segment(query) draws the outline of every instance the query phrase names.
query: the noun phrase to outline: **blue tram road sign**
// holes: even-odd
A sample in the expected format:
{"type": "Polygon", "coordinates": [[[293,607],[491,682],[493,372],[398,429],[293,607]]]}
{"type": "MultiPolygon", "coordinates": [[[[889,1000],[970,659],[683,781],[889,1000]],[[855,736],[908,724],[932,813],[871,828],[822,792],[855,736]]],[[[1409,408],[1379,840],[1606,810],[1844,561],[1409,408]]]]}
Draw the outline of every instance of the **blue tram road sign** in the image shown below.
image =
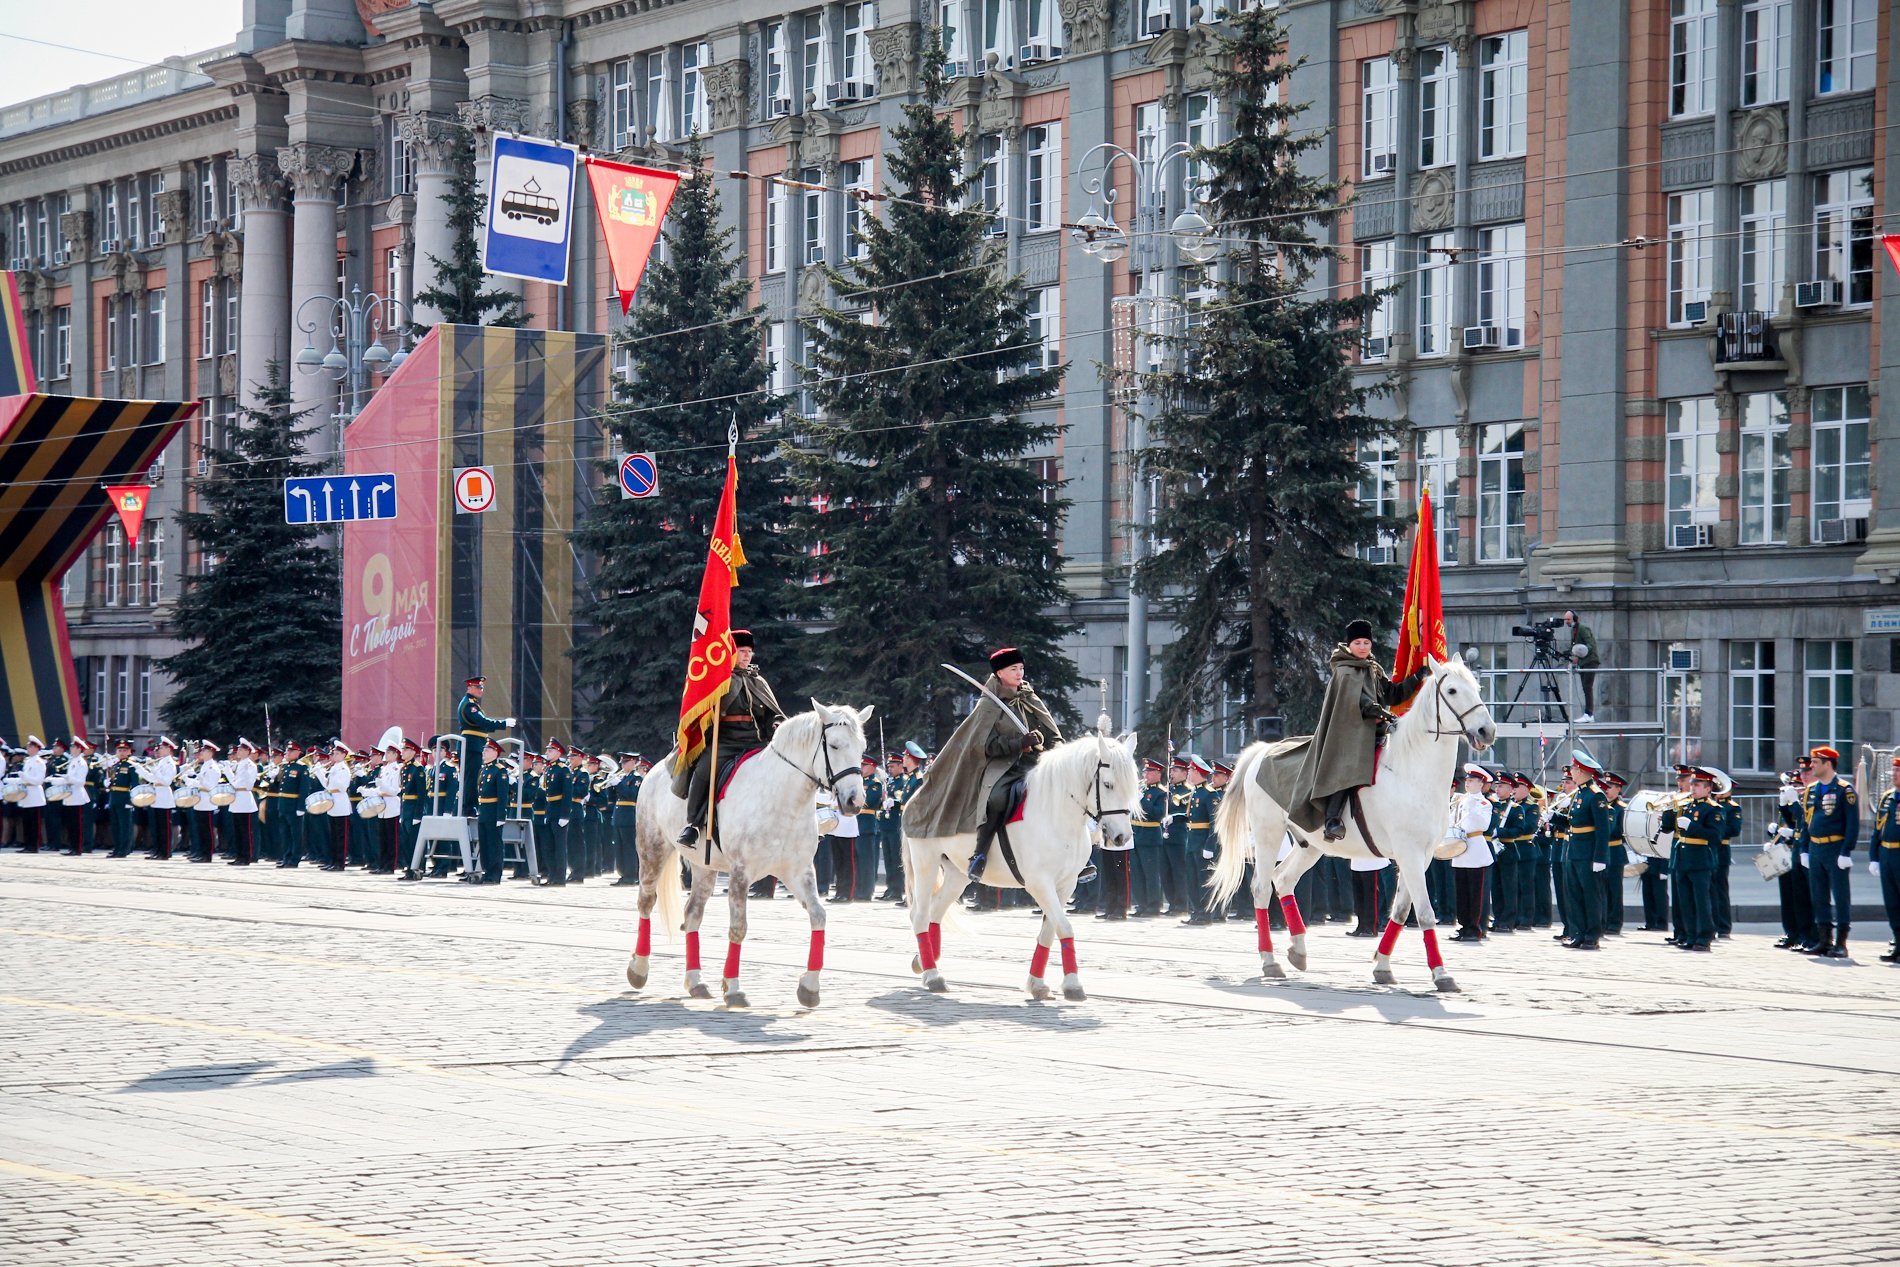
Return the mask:
{"type": "Polygon", "coordinates": [[[483,267],[488,273],[567,285],[578,149],[549,141],[503,134],[494,138],[489,194],[489,214],[483,244],[483,267]]]}
{"type": "Polygon", "coordinates": [[[353,473],[293,478],[284,480],[284,515],[287,524],[304,524],[393,519],[397,517],[396,479],[393,473],[353,473]]]}

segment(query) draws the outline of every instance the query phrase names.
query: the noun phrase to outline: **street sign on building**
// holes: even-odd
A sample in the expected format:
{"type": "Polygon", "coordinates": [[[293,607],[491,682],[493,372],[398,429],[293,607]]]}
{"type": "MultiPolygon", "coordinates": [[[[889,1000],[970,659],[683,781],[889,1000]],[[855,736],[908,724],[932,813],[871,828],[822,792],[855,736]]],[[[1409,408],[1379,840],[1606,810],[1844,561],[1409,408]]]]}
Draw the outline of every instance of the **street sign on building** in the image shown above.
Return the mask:
{"type": "Polygon", "coordinates": [[[492,468],[476,466],[456,469],[454,473],[453,496],[457,513],[482,513],[491,509],[496,502],[497,490],[492,468]]]}
{"type": "Polygon", "coordinates": [[[397,515],[396,483],[394,473],[327,475],[285,479],[284,484],[284,511],[286,524],[299,524],[394,519],[397,515]]]}
{"type": "Polygon", "coordinates": [[[619,465],[619,478],[623,499],[639,499],[653,496],[657,491],[658,481],[656,456],[651,452],[626,455],[619,465]]]}
{"type": "Polygon", "coordinates": [[[483,267],[489,273],[563,285],[567,284],[577,148],[539,139],[499,135],[494,138],[486,232],[484,238],[483,267]]]}

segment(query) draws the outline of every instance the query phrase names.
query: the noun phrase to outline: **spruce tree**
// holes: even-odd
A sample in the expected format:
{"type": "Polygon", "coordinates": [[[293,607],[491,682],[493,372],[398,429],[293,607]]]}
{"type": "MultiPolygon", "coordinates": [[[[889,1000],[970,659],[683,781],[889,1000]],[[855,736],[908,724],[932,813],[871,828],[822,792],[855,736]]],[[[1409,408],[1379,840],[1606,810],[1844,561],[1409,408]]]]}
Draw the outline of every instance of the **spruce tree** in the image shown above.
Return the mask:
{"type": "Polygon", "coordinates": [[[207,560],[205,569],[186,578],[171,624],[187,648],[159,662],[178,687],[162,709],[170,728],[186,734],[265,737],[266,709],[274,735],[304,737],[333,735],[339,723],[341,678],[340,569],[337,551],[322,544],[326,526],[284,523],[283,480],[321,473],[324,463],[306,456],[303,414],[293,413],[281,363],[273,361],[252,405],[241,408],[223,444],[207,444],[200,452],[211,461],[211,474],[191,481],[199,509],[179,514],[182,531],[207,560]]]}
{"type": "Polygon", "coordinates": [[[639,305],[616,340],[631,359],[631,377],[614,377],[614,400],[602,419],[616,451],[656,453],[660,472],[657,494],[641,500],[621,498],[610,468],[607,486],[572,538],[600,562],[590,598],[577,609],[578,622],[593,628],[574,651],[577,683],[595,697],[595,744],[639,745],[653,758],[669,744],[678,715],[685,660],[711,530],[725,480],[728,426],[739,426],[738,523],[748,565],[740,570],[732,604],[733,625],[754,630],[760,663],[787,709],[799,712],[804,686],[796,644],[799,618],[811,612],[805,557],[784,529],[790,489],[779,443],[781,402],[770,392],[760,308],[748,304],[750,284],[732,251],[732,230],[720,226],[719,201],[695,140],[685,158],[689,169],[669,209],[664,247],[642,277],[639,305]]]}
{"type": "Polygon", "coordinates": [[[1324,145],[1323,133],[1298,129],[1307,105],[1282,101],[1294,68],[1274,12],[1256,7],[1234,18],[1220,39],[1216,90],[1232,107],[1232,137],[1193,156],[1209,169],[1209,216],[1228,248],[1214,275],[1220,283],[1199,330],[1170,342],[1181,352],[1177,367],[1147,377],[1160,406],[1138,466],[1166,490],[1152,525],[1156,550],[1139,568],[1135,582],[1171,616],[1177,634],[1162,656],[1162,686],[1149,724],[1156,730],[1210,707],[1223,684],[1245,699],[1249,717],[1283,713],[1298,728],[1316,715],[1326,659],[1346,620],[1361,615],[1388,629],[1403,591],[1403,569],[1367,562],[1355,552],[1395,526],[1355,499],[1362,444],[1398,434],[1403,425],[1368,415],[1365,407],[1384,385],[1357,386],[1350,357],[1362,322],[1385,296],[1328,291],[1319,269],[1335,253],[1319,236],[1343,208],[1340,184],[1302,170],[1301,161],[1324,145]]]}
{"type": "MultiPolygon", "coordinates": [[[[482,267],[479,237],[485,226],[488,197],[480,189],[476,171],[476,154],[472,133],[460,127],[452,161],[453,170],[447,192],[442,197],[453,238],[449,260],[431,254],[428,258],[436,271],[435,285],[414,295],[414,303],[436,307],[445,323],[518,327],[527,321],[518,296],[504,288],[485,289],[489,277],[482,267]]],[[[419,337],[428,327],[417,325],[415,332],[419,337]]]]}
{"type": "Polygon", "coordinates": [[[955,701],[969,690],[937,667],[942,661],[975,668],[997,644],[1017,645],[1027,656],[1030,678],[1061,715],[1079,678],[1060,642],[1074,627],[1054,613],[1068,602],[1057,535],[1068,502],[1044,484],[1027,459],[1052,447],[1058,428],[1024,412],[1058,389],[1063,370],[1042,367],[1042,346],[1031,336],[1020,279],[1006,274],[987,234],[995,217],[970,201],[962,140],[950,119],[937,114],[945,89],[941,41],[929,38],[921,99],[908,104],[890,139],[888,200],[864,218],[862,254],[846,271],[826,270],[839,304],[819,310],[806,324],[816,417],[799,424],[808,438],[793,460],[801,487],[815,500],[808,531],[825,547],[823,596],[830,627],[815,637],[811,657],[831,695],[877,704],[900,734],[920,726],[941,741],[953,726],[955,701]]]}

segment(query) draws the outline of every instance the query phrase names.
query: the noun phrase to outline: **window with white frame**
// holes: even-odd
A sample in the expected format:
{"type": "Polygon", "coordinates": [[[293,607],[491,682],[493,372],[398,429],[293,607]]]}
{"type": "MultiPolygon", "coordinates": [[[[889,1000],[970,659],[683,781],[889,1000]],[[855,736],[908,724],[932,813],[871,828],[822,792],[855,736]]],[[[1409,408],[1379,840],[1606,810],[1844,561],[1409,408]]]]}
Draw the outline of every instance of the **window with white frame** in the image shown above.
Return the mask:
{"type": "Polygon", "coordinates": [[[802,47],[801,71],[802,75],[801,90],[806,96],[802,99],[821,105],[825,104],[825,91],[831,81],[829,44],[826,36],[823,10],[815,10],[800,16],[802,47]]]}
{"type": "Polygon", "coordinates": [[[1479,157],[1486,160],[1521,156],[1526,153],[1528,108],[1528,32],[1520,30],[1483,38],[1480,43],[1479,157]]]}
{"type": "Polygon", "coordinates": [[[125,538],[122,527],[116,523],[109,523],[106,530],[103,573],[104,581],[103,605],[107,607],[117,607],[122,605],[123,591],[123,565],[125,538]]]}
{"type": "Polygon", "coordinates": [[[1667,272],[1667,322],[1674,327],[1686,323],[1684,304],[1691,302],[1706,302],[1709,298],[1713,277],[1714,237],[1714,191],[1705,189],[1672,194],[1667,199],[1668,243],[1667,272]]]}
{"type": "Polygon", "coordinates": [[[949,66],[946,73],[953,76],[970,73],[970,51],[969,32],[963,16],[964,0],[939,0],[937,11],[940,36],[949,66]]]}
{"type": "MultiPolygon", "coordinates": [[[[1217,108],[1213,93],[1190,93],[1182,100],[1186,142],[1193,150],[1210,149],[1219,143],[1217,108]]],[[[1188,175],[1194,186],[1187,191],[1187,196],[1197,202],[1205,202],[1214,174],[1212,163],[1203,159],[1192,163],[1188,175]]]]}
{"type": "Polygon", "coordinates": [[[109,701],[109,656],[89,656],[92,672],[93,694],[90,712],[94,725],[103,730],[107,724],[109,701]]]}
{"type": "Polygon", "coordinates": [[[142,361],[146,364],[162,364],[165,360],[166,338],[166,292],[164,288],[156,288],[146,292],[146,325],[142,361]]]}
{"type": "Polygon", "coordinates": [[[865,199],[871,189],[871,162],[867,160],[855,160],[841,163],[839,167],[842,190],[842,222],[843,248],[847,258],[860,259],[868,255],[869,245],[862,234],[869,204],[865,199]]]}
{"type": "Polygon", "coordinates": [[[1055,285],[1028,289],[1027,316],[1031,339],[1040,346],[1040,361],[1030,369],[1055,369],[1061,366],[1061,341],[1060,290],[1055,285]]]}
{"type": "Polygon", "coordinates": [[[199,358],[209,358],[217,352],[216,319],[219,308],[216,279],[204,279],[199,284],[199,321],[200,329],[199,358]]]}
{"type": "Polygon", "coordinates": [[[1685,117],[1711,113],[1715,109],[1716,66],[1718,46],[1718,0],[1671,0],[1671,24],[1669,110],[1670,117],[1685,117]]]}
{"type": "MultiPolygon", "coordinates": [[[[1391,285],[1395,270],[1396,242],[1389,239],[1361,244],[1358,249],[1362,294],[1385,290],[1391,285]]],[[[1364,360],[1382,360],[1388,355],[1391,342],[1391,296],[1381,297],[1363,321],[1361,353],[1364,360]]]]}
{"type": "Polygon", "coordinates": [[[1787,540],[1787,524],[1790,508],[1791,459],[1787,437],[1789,422],[1787,394],[1783,392],[1746,393],[1738,398],[1739,446],[1738,461],[1739,543],[1743,545],[1781,544],[1787,540]]]}
{"type": "Polygon", "coordinates": [[[1775,685],[1775,642],[1749,640],[1730,642],[1729,648],[1730,749],[1729,764],[1735,771],[1775,771],[1776,712],[1775,685]]]}
{"type": "Polygon", "coordinates": [[[223,301],[222,350],[225,355],[232,355],[237,352],[239,332],[238,324],[240,289],[236,279],[226,277],[219,281],[223,301]]]}
{"type": "Polygon", "coordinates": [[[1525,538],[1524,501],[1525,482],[1524,469],[1525,436],[1523,423],[1488,424],[1480,428],[1478,530],[1478,559],[1483,562],[1523,559],[1525,538]]]}
{"type": "Polygon", "coordinates": [[[1746,0],[1742,7],[1742,58],[1740,100],[1744,107],[1787,101],[1789,96],[1792,56],[1793,0],[1746,0]]]}
{"type": "Polygon", "coordinates": [[[799,190],[802,205],[801,214],[801,246],[805,265],[824,262],[827,239],[825,214],[826,208],[826,194],[822,187],[822,172],[816,168],[806,168],[800,174],[800,180],[814,188],[799,190]]]}
{"type": "Polygon", "coordinates": [[[1525,340],[1525,292],[1526,286],[1525,225],[1520,223],[1484,229],[1479,232],[1478,291],[1479,323],[1497,329],[1500,346],[1504,348],[1522,348],[1525,340]]]}
{"type": "Polygon", "coordinates": [[[1446,355],[1451,347],[1451,295],[1454,273],[1449,253],[1453,242],[1450,233],[1420,236],[1417,247],[1417,258],[1413,276],[1415,291],[1415,350],[1418,357],[1436,357],[1446,355]]]}
{"type": "Polygon", "coordinates": [[[667,71],[665,50],[660,50],[640,55],[634,60],[641,97],[640,133],[632,140],[667,139],[673,135],[673,122],[668,118],[667,71]]]}
{"type": "Polygon", "coordinates": [[[413,193],[415,188],[415,157],[402,133],[400,115],[391,113],[385,116],[386,152],[386,195],[392,197],[413,193]]]}
{"type": "Polygon", "coordinates": [[[1033,232],[1058,229],[1062,221],[1063,174],[1060,121],[1025,128],[1024,139],[1026,157],[1025,203],[1024,214],[1026,231],[1033,232]]]}
{"type": "Polygon", "coordinates": [[[1742,310],[1772,312],[1778,307],[1787,276],[1787,186],[1784,178],[1743,185],[1739,188],[1739,306],[1742,310]]]}
{"type": "Polygon", "coordinates": [[[1835,281],[1841,288],[1841,302],[1851,305],[1871,304],[1873,289],[1873,167],[1860,167],[1817,174],[1814,180],[1815,247],[1814,278],[1835,281]]]}
{"type": "Polygon", "coordinates": [[[1493,705],[1510,698],[1509,661],[1510,649],[1507,643],[1475,643],[1470,645],[1477,653],[1475,657],[1467,658],[1467,664],[1479,681],[1481,698],[1493,705]]]}
{"type": "Polygon", "coordinates": [[[986,62],[993,54],[999,67],[1012,65],[1017,51],[1015,11],[1015,0],[978,0],[982,19],[983,57],[986,62]]]}
{"type": "Polygon", "coordinates": [[[1815,521],[1866,518],[1871,510],[1870,474],[1871,396],[1866,385],[1811,389],[1811,457],[1812,517],[1815,521]]]}
{"type": "Polygon", "coordinates": [[[145,219],[144,186],[140,177],[132,177],[122,183],[125,234],[124,249],[129,250],[140,248],[144,245],[145,219]]]}
{"type": "Polygon", "coordinates": [[[141,731],[150,731],[152,724],[152,662],[150,657],[135,657],[135,669],[138,693],[137,697],[136,728],[141,731]]]}
{"type": "Polygon", "coordinates": [[[221,155],[199,162],[198,167],[198,218],[200,231],[206,231],[222,223],[225,216],[232,214],[227,157],[221,155]]]}
{"type": "Polygon", "coordinates": [[[1025,42],[1048,50],[1049,55],[1056,56],[1062,54],[1062,21],[1057,0],[1027,0],[1027,12],[1025,32],[1025,42]]]}
{"type": "Polygon", "coordinates": [[[55,307],[53,315],[53,361],[51,377],[58,379],[70,377],[72,364],[72,309],[70,305],[60,305],[55,307]]]}
{"type": "Polygon", "coordinates": [[[142,536],[136,541],[128,542],[125,551],[127,561],[125,605],[129,607],[145,606],[144,588],[145,554],[148,543],[142,536]]]}
{"type": "Polygon", "coordinates": [[[384,259],[383,295],[388,298],[406,304],[409,300],[409,281],[408,254],[401,246],[385,248],[384,259]]]}
{"type": "Polygon", "coordinates": [[[782,398],[790,394],[792,379],[788,340],[788,323],[782,320],[766,323],[765,357],[768,374],[768,389],[774,396],[782,398]]]}
{"type": "MultiPolygon", "coordinates": [[[[1393,517],[1398,511],[1398,443],[1390,436],[1359,442],[1356,450],[1361,472],[1357,481],[1357,501],[1372,515],[1383,519],[1393,517]]],[[[1395,540],[1382,529],[1375,544],[1358,548],[1360,558],[1386,562],[1393,561],[1395,540]]]]}
{"type": "Polygon", "coordinates": [[[106,370],[116,370],[119,366],[120,342],[120,314],[122,299],[118,296],[110,296],[105,299],[103,306],[104,339],[105,351],[104,361],[106,370]]]}
{"type": "Polygon", "coordinates": [[[773,103],[784,102],[784,112],[789,112],[791,94],[787,81],[786,21],[778,20],[765,24],[763,35],[763,88],[767,106],[767,118],[777,117],[781,110],[773,103]]]}
{"type": "Polygon", "coordinates": [[[1841,767],[1851,768],[1852,754],[1854,699],[1853,643],[1849,640],[1814,640],[1804,644],[1804,689],[1807,730],[1805,746],[1828,745],[1841,752],[1841,767]]]}
{"type": "MultiPolygon", "coordinates": [[[[1662,720],[1669,744],[1665,760],[1674,763],[1696,763],[1702,759],[1702,721],[1704,694],[1701,671],[1666,670],[1663,682],[1662,720]]],[[[1670,652],[1689,649],[1689,643],[1673,643],[1663,649],[1664,664],[1668,664],[1670,652]]]]}
{"type": "Polygon", "coordinates": [[[125,319],[125,333],[124,363],[129,366],[138,366],[144,362],[146,320],[142,295],[128,294],[121,301],[125,319]]]}
{"type": "Polygon", "coordinates": [[[1665,405],[1666,433],[1666,500],[1665,519],[1671,548],[1676,545],[1677,529],[1696,524],[1714,525],[1721,516],[1716,484],[1720,466],[1717,448],[1718,418],[1713,397],[1670,400],[1665,405]]]}
{"type": "Polygon", "coordinates": [[[1008,213],[1007,152],[1003,135],[999,133],[987,133],[979,136],[976,156],[979,168],[978,189],[982,208],[997,219],[990,231],[999,235],[1005,231],[1008,213]]]}
{"type": "Polygon", "coordinates": [[[783,246],[788,200],[786,187],[775,179],[766,182],[764,197],[764,273],[776,274],[784,271],[786,264],[783,246]]]}
{"type": "Polygon", "coordinates": [[[1417,110],[1418,166],[1422,169],[1453,165],[1457,159],[1459,86],[1457,55],[1449,46],[1434,46],[1419,50],[1416,56],[1418,104],[1417,110]]]}
{"type": "Polygon", "coordinates": [[[1396,170],[1397,138],[1396,122],[1397,102],[1397,76],[1392,57],[1381,57],[1361,62],[1362,177],[1369,179],[1388,175],[1396,170]]]}
{"type": "Polygon", "coordinates": [[[165,534],[163,521],[148,521],[141,533],[141,540],[148,552],[147,562],[149,598],[150,604],[156,606],[164,601],[165,534]]]}
{"type": "Polygon", "coordinates": [[[869,36],[877,21],[875,3],[866,2],[846,4],[843,9],[842,78],[844,82],[858,85],[861,96],[871,96],[875,86],[875,64],[869,44],[869,36]]]}
{"type": "Polygon", "coordinates": [[[1421,490],[1430,489],[1433,503],[1433,531],[1438,547],[1438,558],[1441,565],[1456,565],[1459,560],[1460,533],[1456,510],[1460,492],[1459,461],[1459,443],[1456,429],[1451,426],[1418,430],[1415,441],[1417,479],[1421,490]]]}
{"type": "Polygon", "coordinates": [[[115,728],[122,731],[129,728],[132,712],[132,696],[131,657],[115,656],[113,660],[116,691],[114,701],[115,728]]]}
{"type": "Polygon", "coordinates": [[[612,62],[610,69],[610,88],[609,143],[615,151],[627,148],[638,140],[636,114],[637,85],[634,59],[626,58],[612,62]]]}
{"type": "Polygon", "coordinates": [[[1878,0],[1816,0],[1817,34],[1816,92],[1822,94],[1868,91],[1875,87],[1878,0]]]}
{"type": "Polygon", "coordinates": [[[707,131],[710,126],[709,106],[703,83],[704,70],[710,64],[710,46],[703,42],[690,42],[680,46],[679,94],[677,112],[679,138],[707,131]]]}
{"type": "Polygon", "coordinates": [[[109,182],[99,188],[97,221],[99,228],[97,250],[102,254],[111,249],[116,249],[120,233],[119,198],[116,184],[109,182]]]}

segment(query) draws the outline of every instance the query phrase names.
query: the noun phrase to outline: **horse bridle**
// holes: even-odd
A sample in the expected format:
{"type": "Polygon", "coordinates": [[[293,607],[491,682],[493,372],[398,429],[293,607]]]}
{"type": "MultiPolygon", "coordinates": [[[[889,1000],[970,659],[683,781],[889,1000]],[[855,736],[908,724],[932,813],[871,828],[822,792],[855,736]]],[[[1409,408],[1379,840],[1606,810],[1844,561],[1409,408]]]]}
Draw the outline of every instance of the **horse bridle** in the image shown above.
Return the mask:
{"type": "Polygon", "coordinates": [[[860,771],[853,769],[840,773],[835,770],[826,736],[829,729],[847,725],[846,721],[831,719],[821,720],[821,728],[816,744],[817,754],[822,756],[826,777],[822,782],[807,769],[792,761],[774,747],[768,744],[768,751],[809,780],[820,790],[829,790],[835,795],[838,782],[860,771]]]}
{"type": "Polygon", "coordinates": [[[1093,779],[1093,796],[1094,806],[1092,810],[1078,797],[1070,792],[1071,796],[1087,815],[1099,823],[1107,817],[1118,815],[1130,815],[1130,810],[1126,808],[1105,808],[1103,802],[1102,772],[1111,768],[1111,763],[1098,759],[1093,779]]]}
{"type": "Polygon", "coordinates": [[[1481,699],[1461,712],[1455,707],[1447,704],[1443,691],[1444,678],[1434,675],[1434,699],[1433,728],[1431,733],[1434,738],[1450,736],[1464,736],[1469,732],[1464,724],[1467,717],[1485,706],[1481,699]],[[1447,706],[1451,708],[1460,727],[1455,730],[1448,730],[1441,727],[1442,713],[1447,706]]]}

